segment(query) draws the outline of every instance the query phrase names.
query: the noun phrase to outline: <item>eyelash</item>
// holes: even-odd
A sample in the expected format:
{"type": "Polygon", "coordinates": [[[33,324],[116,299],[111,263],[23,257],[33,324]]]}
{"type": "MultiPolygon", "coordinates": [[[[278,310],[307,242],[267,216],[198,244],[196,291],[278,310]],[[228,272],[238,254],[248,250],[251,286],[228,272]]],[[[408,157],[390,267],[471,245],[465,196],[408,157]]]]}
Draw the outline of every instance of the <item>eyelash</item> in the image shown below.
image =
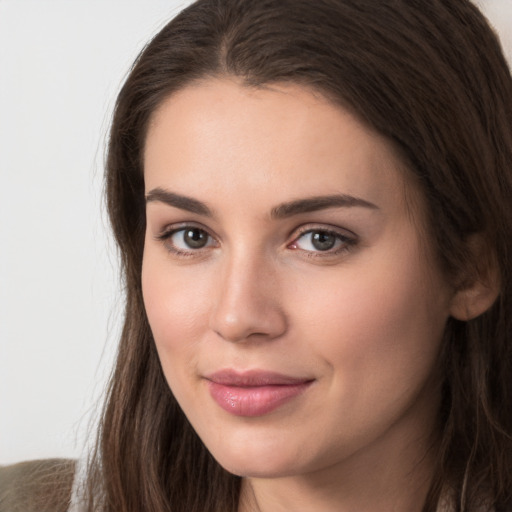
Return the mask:
{"type": "MultiPolygon", "coordinates": [[[[298,229],[298,233],[287,247],[292,250],[302,251],[308,258],[325,258],[337,256],[350,251],[358,242],[358,237],[354,234],[347,235],[331,228],[326,228],[308,225],[298,229]],[[297,242],[306,235],[315,233],[321,233],[321,234],[335,237],[335,244],[339,245],[336,249],[320,250],[306,250],[296,246],[297,242]]],[[[178,227],[172,227],[168,228],[154,238],[164,244],[165,248],[171,253],[179,257],[193,257],[198,256],[211,246],[210,241],[215,239],[209,234],[207,230],[199,226],[192,224],[183,224],[178,227]],[[206,235],[209,239],[205,246],[195,249],[184,250],[168,243],[173,236],[181,232],[192,231],[196,230],[206,235]]]]}
{"type": "Polygon", "coordinates": [[[306,253],[307,257],[314,258],[326,258],[340,255],[350,251],[358,242],[358,237],[354,234],[349,235],[345,232],[341,233],[340,231],[331,228],[327,228],[316,226],[305,226],[300,228],[298,234],[288,246],[290,248],[306,235],[312,235],[316,233],[335,237],[335,243],[340,243],[336,249],[329,249],[325,251],[318,250],[316,251],[310,251],[298,248],[293,248],[296,250],[300,250],[306,253]]]}
{"type": "Polygon", "coordinates": [[[214,239],[208,232],[207,230],[194,224],[184,224],[177,227],[169,227],[160,234],[156,236],[156,239],[161,242],[170,253],[180,257],[193,257],[197,255],[209,246],[196,249],[191,248],[188,250],[184,250],[168,243],[172,237],[178,233],[183,232],[184,235],[186,231],[196,230],[205,234],[210,240],[214,239]]]}

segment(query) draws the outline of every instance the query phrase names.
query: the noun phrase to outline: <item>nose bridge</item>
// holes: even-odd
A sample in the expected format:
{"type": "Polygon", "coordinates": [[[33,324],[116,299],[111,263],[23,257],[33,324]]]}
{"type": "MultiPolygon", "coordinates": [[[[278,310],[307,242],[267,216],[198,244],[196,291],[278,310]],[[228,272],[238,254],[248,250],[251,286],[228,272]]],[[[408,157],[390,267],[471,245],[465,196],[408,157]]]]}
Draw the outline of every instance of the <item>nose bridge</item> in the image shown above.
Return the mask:
{"type": "Polygon", "coordinates": [[[214,331],[223,338],[229,341],[242,341],[249,338],[270,339],[277,337],[286,330],[286,320],[282,306],[279,301],[278,286],[274,264],[270,259],[260,252],[252,251],[243,246],[234,249],[224,257],[219,275],[218,288],[213,309],[211,324],[214,331]]]}

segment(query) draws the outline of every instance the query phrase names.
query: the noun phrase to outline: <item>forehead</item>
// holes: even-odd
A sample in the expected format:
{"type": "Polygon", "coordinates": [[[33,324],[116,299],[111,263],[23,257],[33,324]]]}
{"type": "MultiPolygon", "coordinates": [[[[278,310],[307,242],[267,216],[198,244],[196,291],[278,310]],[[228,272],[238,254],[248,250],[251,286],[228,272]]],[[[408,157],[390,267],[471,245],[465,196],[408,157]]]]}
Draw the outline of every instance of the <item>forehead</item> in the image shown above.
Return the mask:
{"type": "Polygon", "coordinates": [[[277,84],[264,88],[251,88],[229,79],[211,79],[195,83],[173,94],[163,102],[153,115],[148,129],[144,159],[146,191],[156,187],[169,187],[187,195],[214,197],[220,191],[234,202],[246,193],[261,195],[262,202],[286,200],[297,196],[339,193],[361,196],[370,201],[403,203],[405,189],[410,187],[403,171],[404,165],[389,141],[360,122],[353,114],[329,101],[319,93],[295,84],[277,84]]]}

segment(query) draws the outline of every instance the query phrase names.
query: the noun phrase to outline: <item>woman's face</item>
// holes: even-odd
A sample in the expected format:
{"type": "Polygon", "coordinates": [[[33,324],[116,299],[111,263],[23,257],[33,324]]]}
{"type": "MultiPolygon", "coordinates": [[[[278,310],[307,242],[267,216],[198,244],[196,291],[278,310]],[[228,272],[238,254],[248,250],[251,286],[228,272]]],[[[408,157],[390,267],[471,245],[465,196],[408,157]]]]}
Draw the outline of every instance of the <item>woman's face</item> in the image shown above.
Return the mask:
{"type": "Polygon", "coordinates": [[[420,201],[408,206],[403,191],[416,195],[399,170],[400,163],[389,144],[347,112],[298,85],[280,85],[256,90],[229,80],[210,80],[187,87],[166,100],[154,115],[148,132],[145,156],[147,223],[142,278],[145,305],[165,377],[185,414],[211,453],[227,469],[235,474],[267,477],[300,474],[385,457],[424,443],[432,431],[439,400],[436,364],[445,323],[450,313],[451,292],[433,263],[424,234],[420,201]]]}

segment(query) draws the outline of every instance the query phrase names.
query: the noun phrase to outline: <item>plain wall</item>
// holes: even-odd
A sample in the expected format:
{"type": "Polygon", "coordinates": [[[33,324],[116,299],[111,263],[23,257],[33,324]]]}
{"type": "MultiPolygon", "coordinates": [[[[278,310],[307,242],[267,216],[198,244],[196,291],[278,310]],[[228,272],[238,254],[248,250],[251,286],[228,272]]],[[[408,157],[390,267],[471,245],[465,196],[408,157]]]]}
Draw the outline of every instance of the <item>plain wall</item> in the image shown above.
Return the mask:
{"type": "Polygon", "coordinates": [[[77,456],[83,441],[90,415],[103,389],[117,341],[122,308],[116,255],[102,208],[102,184],[104,143],[116,94],[132,62],[149,38],[189,2],[162,0],[0,0],[0,419],[0,464],[27,459],[58,456],[77,456]]]}
{"type": "MultiPolygon", "coordinates": [[[[164,0],[0,0],[0,421],[0,464],[42,457],[77,457],[87,433],[87,426],[103,389],[116,346],[122,314],[122,296],[119,290],[117,261],[101,202],[104,142],[116,93],[133,60],[148,39],[188,2],[164,0]]],[[[512,0],[487,0],[483,4],[503,38],[508,54],[512,57],[512,0]]]]}

